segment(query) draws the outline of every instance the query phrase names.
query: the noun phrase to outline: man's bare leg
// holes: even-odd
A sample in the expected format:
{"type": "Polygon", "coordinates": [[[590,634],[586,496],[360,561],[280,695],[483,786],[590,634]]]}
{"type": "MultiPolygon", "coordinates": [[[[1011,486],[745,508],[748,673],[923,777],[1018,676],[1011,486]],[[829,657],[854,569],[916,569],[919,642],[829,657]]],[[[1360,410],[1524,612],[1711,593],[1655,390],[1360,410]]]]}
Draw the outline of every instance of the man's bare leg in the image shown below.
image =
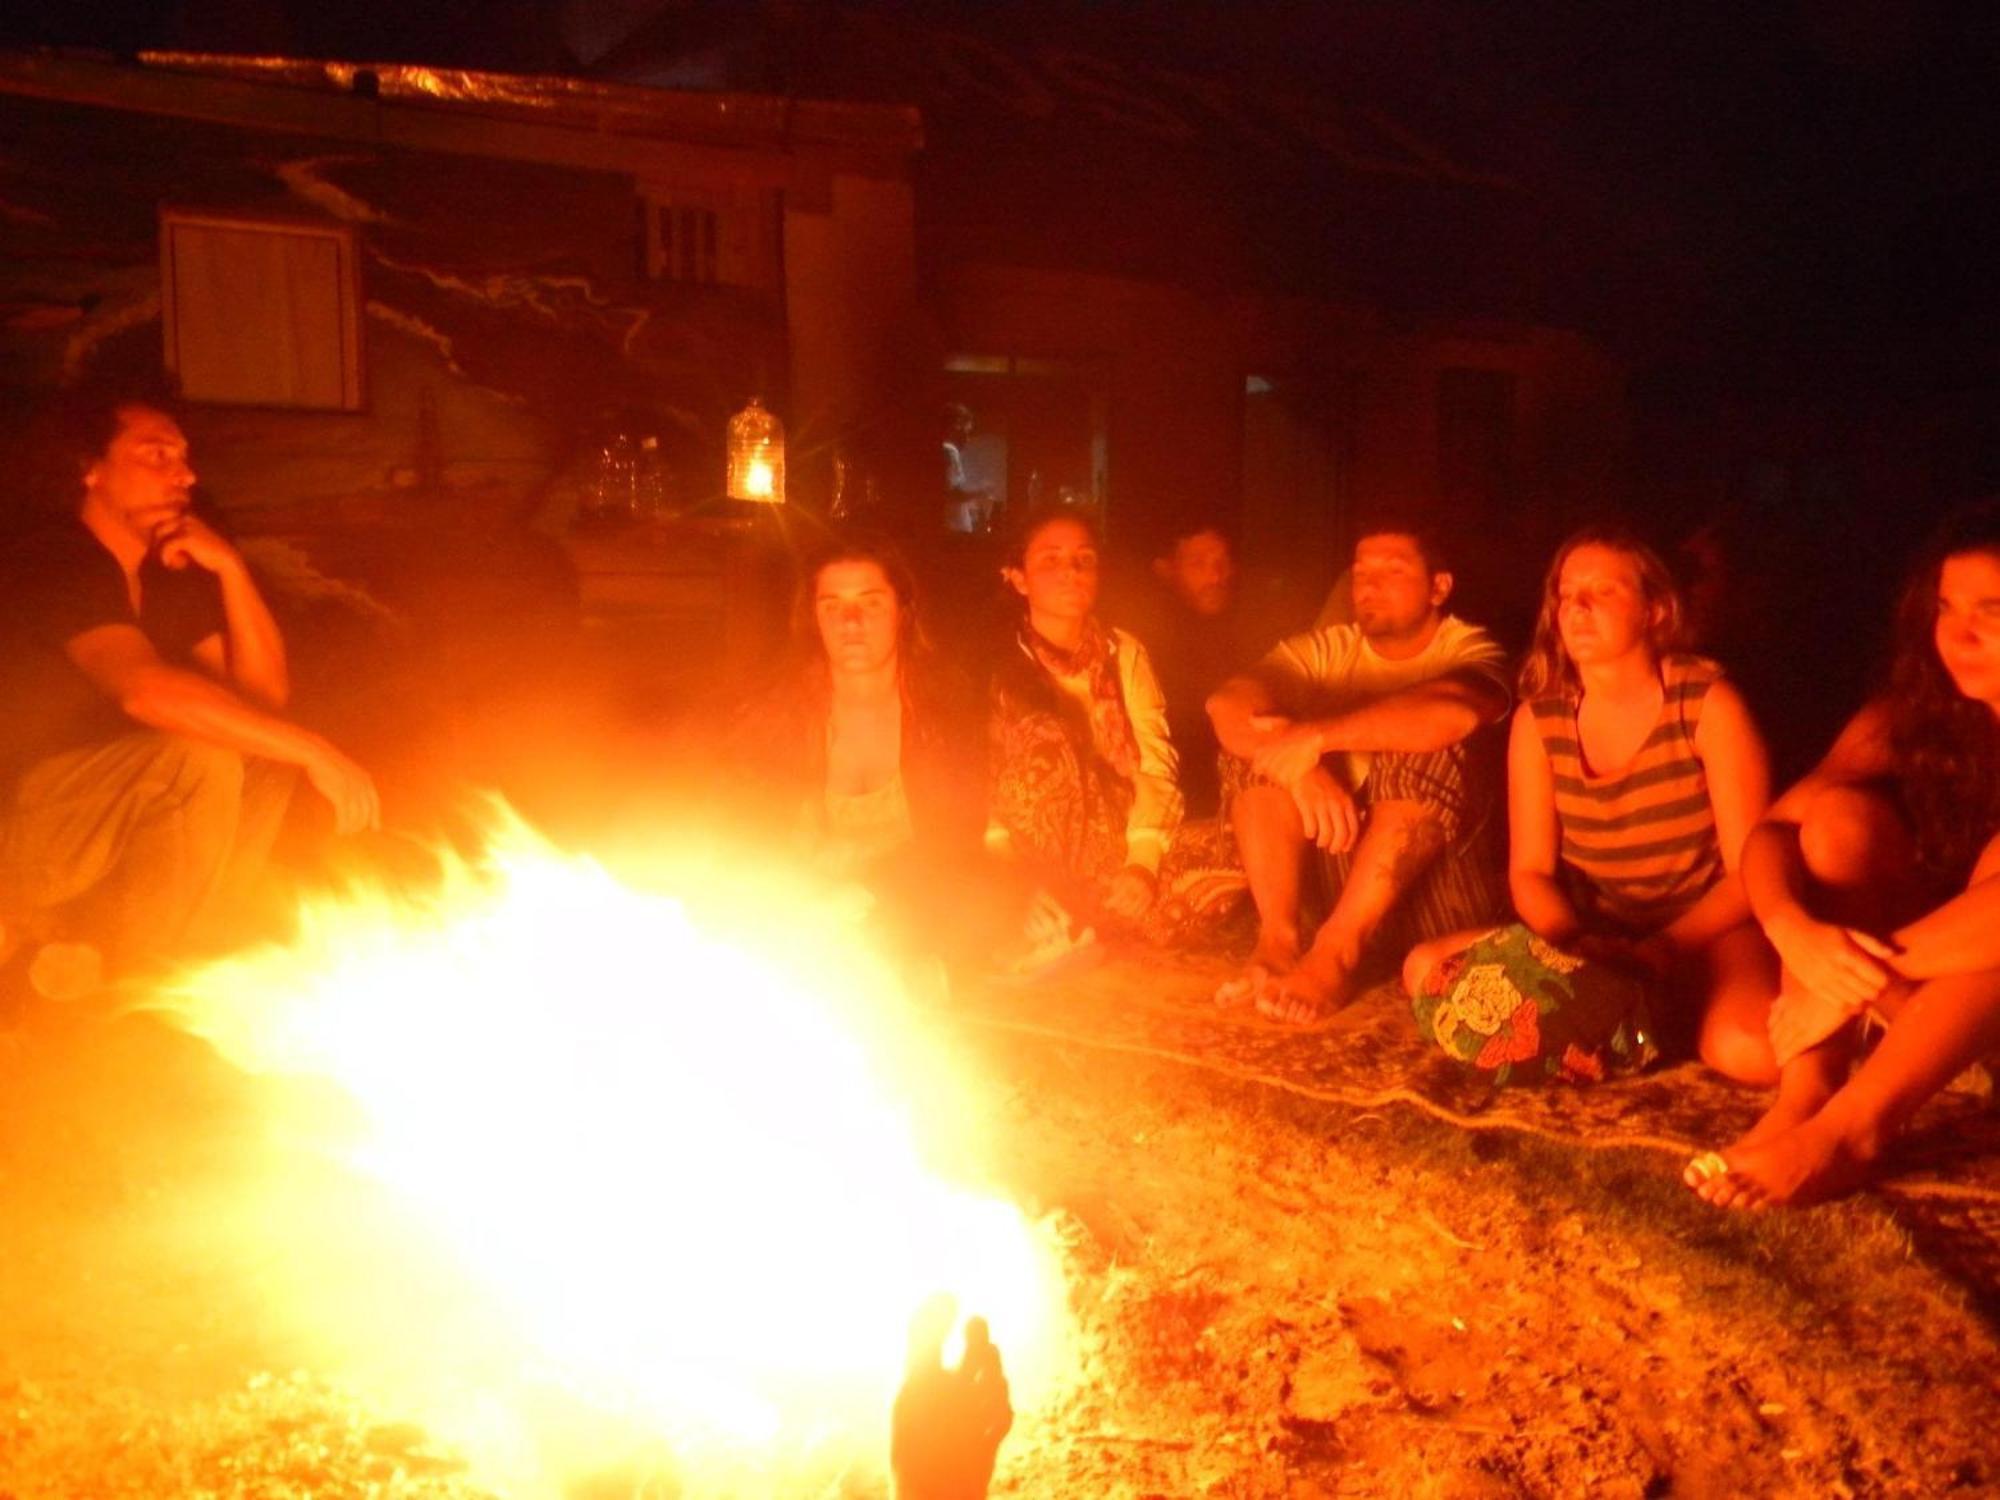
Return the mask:
{"type": "Polygon", "coordinates": [[[1310,1025],[1344,1004],[1350,996],[1354,976],[1368,943],[1391,910],[1412,889],[1446,845],[1445,829],[1434,811],[1417,802],[1397,800],[1373,804],[1351,860],[1349,872],[1333,908],[1303,959],[1258,1002],[1259,1011],[1272,1019],[1299,1025],[1310,1025]]]}
{"type": "Polygon", "coordinates": [[[1307,843],[1299,808],[1288,789],[1262,784],[1243,788],[1231,801],[1230,815],[1259,921],[1258,941],[1242,976],[1219,987],[1215,997],[1217,1005],[1238,1006],[1261,1000],[1275,980],[1296,966],[1300,954],[1299,910],[1302,859],[1307,843]]]}

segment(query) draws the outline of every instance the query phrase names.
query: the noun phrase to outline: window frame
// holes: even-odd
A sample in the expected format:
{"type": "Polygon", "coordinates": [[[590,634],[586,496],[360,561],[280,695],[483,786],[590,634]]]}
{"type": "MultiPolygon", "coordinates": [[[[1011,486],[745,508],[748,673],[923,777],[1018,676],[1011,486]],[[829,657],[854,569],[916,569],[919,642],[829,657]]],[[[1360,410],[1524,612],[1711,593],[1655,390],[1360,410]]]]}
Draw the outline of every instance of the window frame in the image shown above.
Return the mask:
{"type": "Polygon", "coordinates": [[[783,206],[776,190],[764,187],[729,187],[642,177],[635,184],[640,214],[639,272],[644,280],[654,286],[727,290],[775,300],[782,295],[784,280],[782,240],[783,206]],[[708,278],[680,276],[674,263],[677,257],[668,255],[660,224],[663,212],[706,216],[714,234],[708,278]]]}
{"type": "Polygon", "coordinates": [[[365,310],[360,236],[355,226],[324,219],[279,214],[243,212],[162,204],[158,212],[164,366],[181,398],[197,405],[294,412],[357,413],[366,410],[368,396],[363,348],[365,310]],[[180,228],[284,235],[328,240],[336,246],[341,397],[339,404],[246,400],[187,391],[183,375],[180,342],[181,324],[175,268],[175,231],[180,228]]]}

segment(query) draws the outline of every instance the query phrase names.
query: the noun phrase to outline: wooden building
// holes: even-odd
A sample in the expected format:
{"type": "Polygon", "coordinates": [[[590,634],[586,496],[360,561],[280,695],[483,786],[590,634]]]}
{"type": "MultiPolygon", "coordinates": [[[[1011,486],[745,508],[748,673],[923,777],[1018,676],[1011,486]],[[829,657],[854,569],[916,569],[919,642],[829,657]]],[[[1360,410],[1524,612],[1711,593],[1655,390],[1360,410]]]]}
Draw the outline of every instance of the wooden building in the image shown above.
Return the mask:
{"type": "Polygon", "coordinates": [[[206,499],[307,583],[375,598],[394,614],[507,613],[580,584],[592,623],[713,613],[726,582],[713,529],[663,530],[657,516],[708,511],[721,493],[726,422],[757,395],[792,421],[794,491],[811,500],[828,482],[829,435],[855,425],[915,318],[912,158],[921,136],[913,109],[659,90],[453,70],[154,53],[123,61],[42,52],[0,55],[0,392],[18,409],[65,385],[168,377],[181,393],[206,499]],[[577,525],[593,513],[638,509],[647,526],[577,525]]]}

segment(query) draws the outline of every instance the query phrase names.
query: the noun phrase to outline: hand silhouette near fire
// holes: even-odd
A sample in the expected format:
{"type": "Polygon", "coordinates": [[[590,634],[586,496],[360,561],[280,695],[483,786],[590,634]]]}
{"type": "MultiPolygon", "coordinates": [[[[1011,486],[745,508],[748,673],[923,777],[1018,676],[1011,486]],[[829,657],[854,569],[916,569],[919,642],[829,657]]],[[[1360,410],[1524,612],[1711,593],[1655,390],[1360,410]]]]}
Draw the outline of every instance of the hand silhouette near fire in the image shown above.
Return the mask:
{"type": "Polygon", "coordinates": [[[927,1301],[912,1321],[906,1377],[892,1411],[891,1458],[898,1500],[982,1500],[987,1494],[999,1445],[1012,1426],[1013,1413],[1000,1356],[983,1317],[971,1317],[965,1324],[963,1357],[956,1369],[943,1366],[943,1347],[958,1317],[955,1299],[942,1294],[927,1301]]]}

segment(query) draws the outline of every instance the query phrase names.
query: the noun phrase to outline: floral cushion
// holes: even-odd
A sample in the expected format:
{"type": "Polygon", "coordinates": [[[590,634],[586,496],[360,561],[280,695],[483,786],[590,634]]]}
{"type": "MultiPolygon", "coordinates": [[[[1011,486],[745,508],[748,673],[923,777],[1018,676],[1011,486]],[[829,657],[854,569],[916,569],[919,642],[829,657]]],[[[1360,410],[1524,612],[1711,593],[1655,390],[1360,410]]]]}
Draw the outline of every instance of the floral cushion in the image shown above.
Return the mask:
{"type": "Polygon", "coordinates": [[[1419,1030],[1449,1055],[1492,1076],[1496,1085],[1539,1084],[1554,1079],[1577,1083],[1600,1080],[1611,1073],[1643,1069],[1658,1058],[1647,981],[1631,971],[1563,951],[1516,923],[1493,929],[1431,972],[1412,1002],[1419,1030]]]}

